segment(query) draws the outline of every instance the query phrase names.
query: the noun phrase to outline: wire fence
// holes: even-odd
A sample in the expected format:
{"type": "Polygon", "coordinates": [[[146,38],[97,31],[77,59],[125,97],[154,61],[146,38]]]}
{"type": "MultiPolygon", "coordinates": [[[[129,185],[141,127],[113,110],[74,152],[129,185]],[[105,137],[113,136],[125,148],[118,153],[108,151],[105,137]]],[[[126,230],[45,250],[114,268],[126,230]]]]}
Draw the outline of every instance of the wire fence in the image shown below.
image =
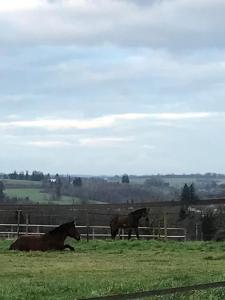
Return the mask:
{"type": "Polygon", "coordinates": [[[220,288],[225,288],[225,281],[220,281],[222,282],[217,282],[209,283],[199,284],[188,286],[173,288],[160,289],[145,291],[138,292],[126,294],[121,294],[106,296],[93,297],[89,298],[81,299],[84,300],[122,300],[135,299],[139,299],[153,297],[157,296],[174,295],[178,293],[184,293],[197,291],[213,289],[220,288]]]}
{"type": "MultiPolygon", "coordinates": [[[[0,224],[0,236],[4,238],[12,239],[20,235],[39,235],[44,234],[54,228],[58,226],[56,225],[30,224],[19,224],[13,223],[15,224],[0,224]]],[[[165,239],[186,240],[186,232],[185,228],[171,227],[139,227],[139,237],[143,239],[165,239]]],[[[111,238],[110,226],[100,226],[80,225],[75,227],[80,230],[81,237],[86,238],[86,240],[103,239],[107,239],[111,238]]],[[[119,231],[118,238],[120,239],[124,239],[128,237],[128,235],[124,229],[119,231]]],[[[132,233],[131,237],[136,237],[132,233]]]]}

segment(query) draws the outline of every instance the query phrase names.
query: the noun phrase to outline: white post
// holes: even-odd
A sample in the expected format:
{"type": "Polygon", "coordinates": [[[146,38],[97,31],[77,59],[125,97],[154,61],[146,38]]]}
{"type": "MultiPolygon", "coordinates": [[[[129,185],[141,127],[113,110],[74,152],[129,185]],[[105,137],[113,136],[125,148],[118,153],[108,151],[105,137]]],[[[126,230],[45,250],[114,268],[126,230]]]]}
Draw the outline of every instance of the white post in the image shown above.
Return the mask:
{"type": "Polygon", "coordinates": [[[27,213],[26,214],[26,234],[28,234],[29,218],[29,217],[27,213]]]}
{"type": "Polygon", "coordinates": [[[123,241],[125,237],[124,236],[125,232],[124,231],[124,227],[122,230],[122,239],[123,241]]]}
{"type": "Polygon", "coordinates": [[[165,212],[164,213],[164,240],[167,240],[167,216],[165,212]]]}

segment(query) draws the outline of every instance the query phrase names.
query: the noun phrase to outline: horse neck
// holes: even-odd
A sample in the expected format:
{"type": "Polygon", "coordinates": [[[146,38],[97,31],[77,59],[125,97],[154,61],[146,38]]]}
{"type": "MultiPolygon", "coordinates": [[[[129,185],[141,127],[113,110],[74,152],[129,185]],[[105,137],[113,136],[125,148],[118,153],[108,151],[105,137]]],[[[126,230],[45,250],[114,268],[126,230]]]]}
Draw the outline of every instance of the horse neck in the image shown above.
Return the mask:
{"type": "Polygon", "coordinates": [[[141,212],[136,215],[137,220],[139,220],[143,215],[143,213],[141,212]]]}

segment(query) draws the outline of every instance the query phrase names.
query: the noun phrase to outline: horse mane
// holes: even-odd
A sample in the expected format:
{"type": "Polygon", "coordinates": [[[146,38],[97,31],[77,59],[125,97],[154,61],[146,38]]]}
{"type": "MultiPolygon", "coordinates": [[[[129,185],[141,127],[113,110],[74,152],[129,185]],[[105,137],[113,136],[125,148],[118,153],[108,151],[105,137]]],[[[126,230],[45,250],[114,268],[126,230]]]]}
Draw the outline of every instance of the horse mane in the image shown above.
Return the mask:
{"type": "Polygon", "coordinates": [[[64,232],[66,230],[71,227],[72,223],[73,222],[67,222],[69,223],[65,223],[51,230],[46,234],[48,234],[52,235],[52,234],[64,232]]]}
{"type": "Polygon", "coordinates": [[[129,213],[129,216],[130,214],[135,215],[147,210],[146,208],[142,208],[140,209],[139,209],[129,213]]]}

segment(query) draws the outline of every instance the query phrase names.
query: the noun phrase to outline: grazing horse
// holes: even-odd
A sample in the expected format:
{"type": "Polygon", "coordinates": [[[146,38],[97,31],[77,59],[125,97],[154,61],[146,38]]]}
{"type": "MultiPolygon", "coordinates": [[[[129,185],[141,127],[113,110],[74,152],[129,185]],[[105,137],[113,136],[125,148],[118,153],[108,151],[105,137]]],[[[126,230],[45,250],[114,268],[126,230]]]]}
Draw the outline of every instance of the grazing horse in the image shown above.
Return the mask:
{"type": "Polygon", "coordinates": [[[139,222],[140,218],[145,217],[147,221],[148,219],[148,209],[146,208],[141,208],[143,209],[139,209],[130,213],[126,216],[120,216],[118,215],[113,218],[112,219],[110,223],[111,231],[111,235],[112,239],[116,239],[115,238],[118,233],[120,228],[127,228],[128,230],[128,241],[131,237],[132,230],[133,228],[136,234],[138,240],[139,238],[139,234],[138,230],[139,222]]]}
{"type": "Polygon", "coordinates": [[[77,239],[75,240],[80,240],[80,235],[77,229],[76,229],[74,221],[72,222],[66,223],[59,226],[45,234],[44,235],[34,236],[25,235],[21,236],[12,244],[11,245],[9,249],[12,250],[30,251],[30,250],[34,251],[36,250],[40,251],[57,250],[63,250],[67,248],[71,250],[75,249],[71,246],[67,244],[63,245],[65,240],[67,236],[77,239]]]}

